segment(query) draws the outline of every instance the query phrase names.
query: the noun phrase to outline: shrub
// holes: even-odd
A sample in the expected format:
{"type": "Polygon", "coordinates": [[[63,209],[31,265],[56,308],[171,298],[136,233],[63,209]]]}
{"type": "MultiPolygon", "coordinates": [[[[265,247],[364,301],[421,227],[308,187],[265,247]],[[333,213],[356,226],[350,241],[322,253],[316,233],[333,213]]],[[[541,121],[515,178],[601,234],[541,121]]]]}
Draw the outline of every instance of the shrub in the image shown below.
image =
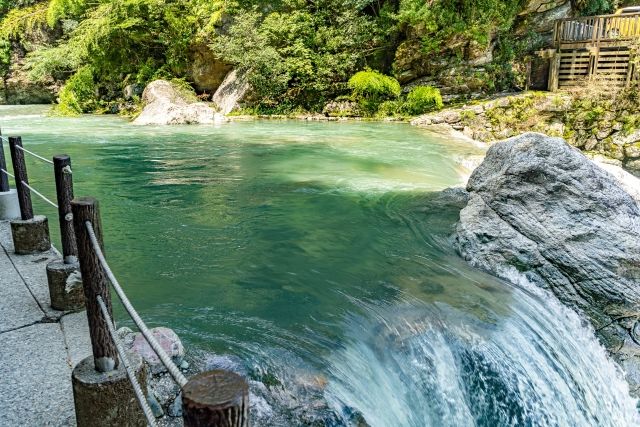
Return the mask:
{"type": "Polygon", "coordinates": [[[82,67],[69,79],[59,93],[58,105],[55,110],[56,113],[62,115],[76,115],[91,112],[96,108],[96,86],[94,82],[93,71],[88,67],[82,67]]]}
{"type": "Polygon", "coordinates": [[[401,116],[403,112],[404,108],[404,102],[397,100],[389,100],[381,103],[378,108],[377,116],[382,117],[386,117],[401,116]]]}
{"type": "Polygon", "coordinates": [[[348,85],[355,97],[360,98],[376,98],[383,99],[387,98],[391,99],[396,98],[400,95],[401,91],[400,84],[395,78],[387,76],[376,71],[369,70],[367,71],[361,71],[352,76],[348,81],[348,85]]]}
{"type": "Polygon", "coordinates": [[[408,114],[415,115],[422,114],[430,111],[442,109],[443,105],[443,101],[439,90],[430,86],[417,86],[411,90],[407,96],[407,99],[405,104],[405,108],[408,114]]]}
{"type": "Polygon", "coordinates": [[[386,100],[395,99],[399,97],[401,92],[400,84],[396,79],[372,70],[358,72],[349,79],[348,86],[352,91],[352,97],[354,101],[358,102],[364,111],[370,115],[375,113],[382,102],[386,100]]]}

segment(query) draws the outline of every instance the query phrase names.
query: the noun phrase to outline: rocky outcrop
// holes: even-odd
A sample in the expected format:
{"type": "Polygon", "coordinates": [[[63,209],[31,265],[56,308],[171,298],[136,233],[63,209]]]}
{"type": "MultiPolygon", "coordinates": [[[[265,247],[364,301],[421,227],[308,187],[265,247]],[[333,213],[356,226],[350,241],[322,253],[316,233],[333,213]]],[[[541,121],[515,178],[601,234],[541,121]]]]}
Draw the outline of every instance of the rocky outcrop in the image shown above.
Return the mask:
{"type": "Polygon", "coordinates": [[[515,33],[522,36],[528,32],[533,32],[544,38],[551,39],[554,23],[557,19],[569,18],[575,14],[575,10],[572,4],[571,0],[528,0],[519,15],[518,23],[516,25],[515,33]]]}
{"type": "Polygon", "coordinates": [[[148,84],[143,93],[142,101],[146,104],[141,114],[132,122],[137,125],[194,124],[210,124],[225,121],[224,116],[218,113],[205,103],[197,102],[195,96],[177,87],[165,80],[157,80],[148,84]]]}
{"type": "Polygon", "coordinates": [[[206,44],[203,43],[190,47],[190,74],[196,90],[200,93],[206,93],[213,94],[223,82],[228,73],[232,70],[231,66],[216,57],[206,44]]]}
{"type": "Polygon", "coordinates": [[[633,392],[637,395],[640,390],[640,325],[637,321],[640,314],[640,207],[637,201],[622,189],[613,176],[589,160],[584,155],[561,139],[529,133],[494,145],[489,149],[485,160],[474,172],[468,182],[469,202],[461,212],[455,235],[455,245],[462,256],[473,265],[508,280],[515,281],[526,280],[552,292],[565,304],[586,315],[593,325],[600,340],[627,373],[633,392]]]}
{"type": "MultiPolygon", "coordinates": [[[[498,38],[501,31],[494,29],[486,35],[486,41],[480,43],[472,38],[457,36],[453,37],[445,43],[446,47],[436,54],[426,52],[421,38],[412,32],[406,33],[406,39],[401,42],[396,50],[393,65],[394,76],[403,84],[419,84],[437,87],[441,92],[446,103],[469,99],[476,99],[484,95],[495,92],[496,77],[491,66],[495,58],[500,58],[498,38]]],[[[571,0],[528,0],[521,2],[520,10],[508,32],[532,53],[538,48],[551,46],[555,20],[578,15],[576,8],[571,0]],[[535,41],[530,37],[535,33],[535,41]]],[[[518,58],[510,63],[512,73],[518,77],[514,79],[514,85],[523,89],[529,72],[522,58],[518,58]]]]}
{"type": "Polygon", "coordinates": [[[607,110],[604,102],[602,107],[588,107],[571,93],[554,93],[526,92],[521,94],[504,96],[488,101],[440,111],[415,118],[411,123],[416,126],[427,127],[434,125],[448,125],[451,129],[462,132],[466,137],[482,142],[489,143],[511,137],[529,131],[539,132],[551,136],[564,136],[570,144],[587,152],[603,155],[614,159],[623,167],[636,175],[640,175],[640,130],[630,132],[624,128],[624,121],[633,123],[634,115],[626,109],[619,111],[607,110]]]}
{"type": "Polygon", "coordinates": [[[337,101],[339,100],[331,101],[324,106],[322,113],[329,117],[362,117],[362,112],[360,108],[356,102],[347,100],[337,101]]]}
{"type": "Polygon", "coordinates": [[[216,104],[219,110],[223,114],[227,114],[235,109],[239,108],[239,104],[247,95],[250,89],[250,85],[245,75],[237,70],[233,70],[227,74],[224,80],[212,97],[212,102],[216,104]]]}
{"type": "MultiPolygon", "coordinates": [[[[132,353],[140,357],[146,366],[149,373],[147,377],[147,400],[156,418],[159,418],[160,425],[167,426],[182,426],[181,411],[176,411],[176,406],[181,409],[180,389],[157,355],[152,349],[142,334],[133,332],[130,328],[122,327],[117,332],[123,345],[128,353],[132,353]]],[[[185,352],[183,345],[180,339],[172,329],[164,327],[157,327],[149,330],[161,347],[183,373],[189,372],[189,364],[184,360],[185,352]]]]}
{"type": "Polygon", "coordinates": [[[33,28],[30,32],[25,33],[20,41],[12,41],[11,46],[10,68],[3,78],[3,84],[0,90],[0,102],[7,104],[49,104],[55,102],[57,94],[63,84],[50,77],[46,77],[41,81],[33,81],[29,76],[29,72],[25,64],[25,58],[28,53],[41,46],[53,43],[59,32],[46,26],[33,28]]]}

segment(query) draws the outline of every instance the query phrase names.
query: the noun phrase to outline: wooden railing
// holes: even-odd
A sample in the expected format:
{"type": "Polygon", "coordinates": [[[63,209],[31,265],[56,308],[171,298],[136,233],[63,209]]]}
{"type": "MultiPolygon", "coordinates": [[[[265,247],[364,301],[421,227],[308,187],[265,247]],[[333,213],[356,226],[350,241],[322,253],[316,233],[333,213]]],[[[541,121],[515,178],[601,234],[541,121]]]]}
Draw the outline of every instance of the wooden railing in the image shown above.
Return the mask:
{"type": "Polygon", "coordinates": [[[556,21],[554,39],[557,47],[567,43],[591,43],[595,45],[604,42],[613,42],[621,40],[627,40],[635,38],[640,38],[640,13],[635,14],[619,15],[606,15],[564,19],[556,21]]]}

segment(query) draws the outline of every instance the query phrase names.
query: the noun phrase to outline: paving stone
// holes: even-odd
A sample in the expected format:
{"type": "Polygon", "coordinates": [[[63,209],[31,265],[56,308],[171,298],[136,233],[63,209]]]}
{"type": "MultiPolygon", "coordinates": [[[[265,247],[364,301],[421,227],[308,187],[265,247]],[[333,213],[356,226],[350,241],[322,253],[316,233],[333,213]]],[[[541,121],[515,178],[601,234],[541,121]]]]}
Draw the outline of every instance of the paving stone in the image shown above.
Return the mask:
{"type": "Polygon", "coordinates": [[[4,250],[0,246],[0,332],[15,329],[41,321],[44,316],[43,312],[38,305],[7,256],[4,250]]]}
{"type": "Polygon", "coordinates": [[[52,249],[46,252],[30,255],[16,255],[14,252],[9,222],[7,221],[0,221],[0,245],[2,246],[29,289],[48,318],[55,320],[59,319],[64,313],[60,311],[51,308],[47,278],[46,271],[46,266],[49,262],[60,259],[59,251],[52,249]]]}
{"type": "Polygon", "coordinates": [[[0,394],[2,401],[0,405],[0,426],[75,426],[75,419],[71,381],[71,369],[67,361],[68,355],[64,343],[63,334],[58,323],[43,323],[0,334],[0,379],[0,394]]]}
{"type": "Polygon", "coordinates": [[[60,323],[64,336],[66,346],[68,350],[70,366],[73,368],[82,360],[92,354],[88,323],[86,312],[82,312],[67,314],[61,318],[60,323]]]}

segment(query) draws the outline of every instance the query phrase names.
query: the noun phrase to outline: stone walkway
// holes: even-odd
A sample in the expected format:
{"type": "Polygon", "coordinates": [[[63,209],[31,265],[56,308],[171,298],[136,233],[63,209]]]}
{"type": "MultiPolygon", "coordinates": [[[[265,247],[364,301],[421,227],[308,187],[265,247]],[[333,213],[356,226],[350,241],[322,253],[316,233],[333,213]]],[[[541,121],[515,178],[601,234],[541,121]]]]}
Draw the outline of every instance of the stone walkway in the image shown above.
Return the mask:
{"type": "Polygon", "coordinates": [[[71,384],[71,370],[78,362],[91,354],[86,313],[66,313],[51,309],[45,268],[48,262],[61,257],[55,249],[45,253],[23,256],[14,254],[8,221],[0,221],[0,426],[75,426],[75,417],[71,384]]]}

